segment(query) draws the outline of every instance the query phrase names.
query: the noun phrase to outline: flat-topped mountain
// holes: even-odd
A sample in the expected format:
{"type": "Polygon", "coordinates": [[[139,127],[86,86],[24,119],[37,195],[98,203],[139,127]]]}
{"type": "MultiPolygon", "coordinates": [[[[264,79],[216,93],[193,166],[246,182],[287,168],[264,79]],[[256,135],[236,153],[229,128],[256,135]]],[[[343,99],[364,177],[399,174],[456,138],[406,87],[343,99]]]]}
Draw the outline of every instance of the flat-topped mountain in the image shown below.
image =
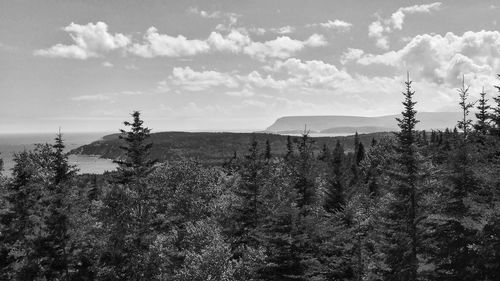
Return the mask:
{"type": "MultiPolygon", "coordinates": [[[[301,131],[303,132],[305,127],[312,132],[323,133],[349,134],[355,132],[362,133],[385,132],[398,130],[396,118],[401,115],[390,115],[374,117],[348,116],[288,116],[277,119],[266,131],[276,133],[298,132],[301,131]]],[[[442,130],[446,128],[454,128],[461,117],[460,112],[417,112],[417,118],[420,122],[416,125],[418,130],[442,130]]]]}

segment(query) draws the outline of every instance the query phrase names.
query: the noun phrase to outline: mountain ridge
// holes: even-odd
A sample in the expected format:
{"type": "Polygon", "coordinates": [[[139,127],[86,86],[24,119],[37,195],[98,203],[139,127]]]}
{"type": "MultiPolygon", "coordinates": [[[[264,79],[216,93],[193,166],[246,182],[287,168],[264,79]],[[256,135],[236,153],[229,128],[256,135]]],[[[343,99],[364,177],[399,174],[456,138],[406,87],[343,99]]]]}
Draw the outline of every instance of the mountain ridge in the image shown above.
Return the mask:
{"type": "MultiPolygon", "coordinates": [[[[307,129],[313,131],[323,133],[331,132],[342,133],[350,133],[358,131],[360,133],[373,133],[375,128],[382,129],[383,132],[398,130],[396,118],[402,117],[399,113],[392,115],[386,115],[370,117],[364,116],[333,115],[287,116],[280,117],[264,131],[275,133],[280,133],[307,129]]],[[[452,128],[456,126],[458,120],[460,120],[460,112],[418,112],[417,119],[421,121],[417,125],[417,130],[443,130],[446,128],[452,128]]]]}

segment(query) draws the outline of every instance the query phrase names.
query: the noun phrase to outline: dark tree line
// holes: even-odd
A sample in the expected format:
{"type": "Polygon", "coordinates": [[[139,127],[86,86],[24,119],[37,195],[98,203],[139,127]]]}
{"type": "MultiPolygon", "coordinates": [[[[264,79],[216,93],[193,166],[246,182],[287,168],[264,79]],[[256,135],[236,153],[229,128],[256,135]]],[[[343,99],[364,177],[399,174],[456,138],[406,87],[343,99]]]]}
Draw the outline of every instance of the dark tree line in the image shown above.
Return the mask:
{"type": "Polygon", "coordinates": [[[400,130],[392,136],[361,144],[357,133],[354,139],[354,149],[347,152],[339,141],[334,147],[323,146],[319,153],[313,140],[305,132],[301,138],[288,138],[286,156],[273,155],[271,143],[252,140],[244,156],[235,155],[221,167],[207,167],[192,159],[157,164],[150,156],[150,129],[145,127],[137,111],[121,134],[125,158],[118,159],[118,171],[101,176],[76,174],[77,170],[69,164],[61,134],[57,135],[54,145],[38,145],[34,150],[17,153],[11,178],[0,178],[0,280],[315,280],[500,280],[500,96],[492,98],[495,104],[490,105],[483,90],[477,103],[472,103],[465,82],[459,90],[459,105],[463,115],[456,128],[429,132],[416,130],[418,119],[410,77],[404,87],[401,118],[397,119],[400,130]],[[476,122],[471,121],[471,111],[477,105],[476,122]]]}

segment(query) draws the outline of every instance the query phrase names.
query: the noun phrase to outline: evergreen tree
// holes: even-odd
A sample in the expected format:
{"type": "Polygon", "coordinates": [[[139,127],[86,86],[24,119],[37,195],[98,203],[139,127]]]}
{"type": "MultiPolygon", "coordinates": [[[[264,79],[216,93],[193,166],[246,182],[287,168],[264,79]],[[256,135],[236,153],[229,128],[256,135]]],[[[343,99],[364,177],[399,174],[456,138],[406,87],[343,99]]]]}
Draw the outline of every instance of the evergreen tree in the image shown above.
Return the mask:
{"type": "MultiPolygon", "coordinates": [[[[468,102],[469,90],[469,86],[465,87],[465,78],[463,78],[462,85],[462,87],[458,90],[459,92],[460,101],[459,104],[462,110],[462,118],[463,119],[458,122],[458,128],[462,130],[463,134],[463,138],[465,139],[467,138],[472,126],[472,120],[468,118],[469,112],[470,114],[470,109],[474,107],[474,103],[468,102]]],[[[456,131],[456,127],[455,129],[454,133],[456,131]]]]}
{"type": "Polygon", "coordinates": [[[287,142],[286,146],[287,150],[285,157],[285,160],[290,160],[290,159],[293,155],[294,151],[293,150],[293,145],[292,141],[291,136],[288,135],[287,138],[287,142]]]}
{"type": "Polygon", "coordinates": [[[69,164],[67,155],[63,152],[65,147],[61,132],[59,132],[56,136],[55,140],[55,144],[53,145],[54,151],[54,159],[53,163],[54,175],[54,182],[56,185],[66,181],[76,174],[77,170],[75,167],[69,164]]]}
{"type": "Polygon", "coordinates": [[[331,161],[330,160],[331,156],[330,154],[330,150],[327,145],[326,142],[324,145],[323,143],[322,149],[318,157],[318,160],[325,162],[331,161]]]}
{"type": "Polygon", "coordinates": [[[73,178],[77,171],[75,167],[69,164],[67,155],[63,152],[65,147],[60,130],[55,139],[55,143],[52,147],[53,151],[51,162],[53,173],[53,183],[49,185],[44,202],[47,205],[45,223],[47,234],[39,241],[41,250],[44,254],[47,264],[45,271],[45,277],[49,279],[60,278],[68,278],[69,272],[69,263],[70,255],[68,251],[69,233],[70,224],[69,221],[69,215],[71,212],[71,206],[68,201],[68,196],[70,191],[69,187],[73,184],[69,181],[73,178]]]}
{"type": "Polygon", "coordinates": [[[351,169],[352,177],[349,184],[351,186],[353,186],[358,183],[359,179],[359,165],[364,157],[365,155],[365,150],[363,145],[360,141],[358,133],[356,131],[354,138],[354,152],[353,156],[351,160],[351,169]]]}
{"type": "Polygon", "coordinates": [[[265,148],[264,157],[266,160],[267,161],[269,161],[272,157],[271,146],[269,140],[270,139],[267,139],[265,144],[265,148]]]}
{"type": "Polygon", "coordinates": [[[9,279],[20,280],[27,280],[42,279],[57,280],[69,278],[68,231],[69,227],[68,216],[71,210],[66,199],[68,192],[68,184],[76,170],[71,168],[62,152],[64,145],[60,134],[55,146],[38,144],[33,151],[16,154],[14,159],[16,163],[13,172],[13,178],[7,190],[6,199],[8,206],[5,213],[0,214],[2,225],[7,226],[7,230],[0,235],[4,241],[9,252],[6,258],[9,270],[9,279]]]}
{"type": "Polygon", "coordinates": [[[153,165],[157,162],[154,160],[150,160],[150,151],[152,147],[152,142],[150,142],[150,129],[143,126],[144,121],[140,119],[140,111],[135,111],[131,114],[134,120],[131,122],[125,121],[123,125],[130,127],[130,131],[120,130],[121,132],[120,139],[125,140],[125,145],[120,147],[125,153],[124,160],[113,161],[119,165],[118,170],[117,183],[129,183],[134,179],[143,178],[151,173],[153,165]]]}
{"type": "MultiPolygon", "coordinates": [[[[498,91],[498,93],[496,97],[492,97],[495,103],[494,107],[492,108],[492,112],[490,116],[490,120],[492,121],[493,129],[495,135],[500,136],[500,86],[495,86],[495,87],[498,91]]],[[[497,76],[500,77],[500,75],[497,76]]]]}
{"type": "Polygon", "coordinates": [[[475,115],[477,119],[476,123],[474,125],[474,129],[478,132],[483,135],[487,134],[489,130],[489,117],[490,115],[488,111],[489,111],[490,107],[487,103],[488,99],[485,98],[486,94],[484,91],[484,86],[483,89],[481,93],[480,94],[480,98],[478,102],[478,104],[476,108],[478,111],[475,115]]]}
{"type": "Polygon", "coordinates": [[[418,165],[417,159],[415,127],[418,121],[416,118],[416,111],[414,108],[416,102],[412,100],[415,93],[411,87],[412,82],[409,77],[405,82],[406,90],[403,94],[404,96],[402,118],[397,118],[398,124],[400,131],[396,133],[397,139],[397,163],[400,171],[393,173],[397,183],[392,190],[394,198],[389,206],[388,215],[389,223],[387,231],[390,231],[389,238],[391,245],[387,254],[387,263],[391,269],[386,280],[404,280],[413,281],[417,280],[418,259],[417,258],[418,241],[417,232],[417,212],[418,214],[417,195],[418,165]]]}
{"type": "Polygon", "coordinates": [[[298,155],[293,155],[291,166],[292,172],[292,176],[294,180],[294,187],[297,191],[299,197],[298,204],[299,208],[303,208],[313,204],[316,202],[316,186],[314,181],[316,169],[313,166],[313,150],[312,146],[313,142],[306,131],[297,144],[298,155]]]}
{"type": "Polygon", "coordinates": [[[325,192],[325,199],[324,206],[326,211],[333,213],[338,211],[342,208],[345,203],[344,181],[344,151],[343,147],[337,139],[337,142],[332,154],[333,154],[329,163],[328,168],[329,171],[327,181],[327,186],[325,192]]]}
{"type": "Polygon", "coordinates": [[[258,143],[254,138],[249,147],[248,153],[245,157],[240,166],[239,172],[240,180],[235,191],[235,195],[239,198],[233,212],[234,216],[233,218],[235,226],[231,232],[231,236],[237,239],[236,246],[244,245],[251,246],[256,246],[255,231],[259,223],[260,218],[262,215],[261,189],[263,181],[265,164],[258,148],[258,143]]]}
{"type": "Polygon", "coordinates": [[[147,185],[147,178],[153,171],[153,166],[156,162],[149,159],[149,155],[152,145],[150,141],[150,128],[144,127],[138,111],[132,112],[133,122],[124,122],[125,126],[131,127],[129,131],[121,130],[122,134],[120,138],[125,141],[125,145],[121,147],[125,154],[125,160],[114,161],[119,165],[115,179],[110,189],[105,195],[103,201],[104,206],[100,215],[107,233],[107,239],[104,244],[100,260],[101,271],[97,274],[106,280],[120,280],[126,278],[141,280],[147,280],[154,272],[151,268],[151,261],[147,250],[150,246],[154,235],[151,231],[154,216],[153,201],[154,203],[153,190],[147,185]]]}
{"type": "Polygon", "coordinates": [[[458,144],[448,157],[447,162],[449,168],[448,175],[443,175],[444,187],[441,192],[440,202],[441,206],[432,224],[436,252],[431,256],[436,267],[435,274],[436,280],[478,280],[478,271],[473,265],[477,258],[475,250],[471,248],[477,235],[476,230],[469,224],[475,220],[470,215],[469,206],[473,201],[470,195],[476,189],[477,184],[472,167],[472,160],[470,150],[470,141],[467,137],[470,127],[469,111],[473,104],[468,102],[468,87],[463,84],[459,91],[460,100],[459,104],[462,110],[463,118],[458,123],[463,132],[463,137],[458,140],[458,144]]]}
{"type": "Polygon", "coordinates": [[[356,158],[356,165],[359,166],[361,162],[364,158],[365,156],[365,152],[364,145],[361,143],[360,142],[357,149],[356,158]]]}

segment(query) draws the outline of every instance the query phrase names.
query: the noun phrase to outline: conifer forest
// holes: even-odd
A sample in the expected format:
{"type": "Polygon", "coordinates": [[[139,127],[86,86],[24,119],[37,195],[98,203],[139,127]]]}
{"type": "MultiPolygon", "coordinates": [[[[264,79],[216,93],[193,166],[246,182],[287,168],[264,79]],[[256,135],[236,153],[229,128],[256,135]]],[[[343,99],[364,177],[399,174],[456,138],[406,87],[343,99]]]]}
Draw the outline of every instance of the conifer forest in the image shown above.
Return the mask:
{"type": "Polygon", "coordinates": [[[414,84],[409,79],[401,85],[401,117],[397,119],[399,131],[363,144],[357,134],[349,151],[340,141],[333,146],[318,147],[306,130],[301,137],[289,137],[283,154],[274,152],[270,141],[251,141],[245,154],[227,158],[222,165],[207,165],[194,158],[159,162],[149,153],[154,145],[150,138],[151,131],[139,111],[132,112],[130,120],[124,122],[120,137],[125,157],[116,161],[118,170],[101,175],[81,174],[68,161],[63,133],[56,134],[53,144],[39,144],[34,149],[15,153],[12,177],[2,177],[0,183],[0,280],[173,280],[177,281],[296,280],[385,280],[389,281],[444,280],[500,280],[500,98],[499,93],[488,93],[495,98],[489,100],[483,90],[478,101],[471,99],[472,90],[464,80],[456,95],[456,106],[462,117],[452,129],[428,131],[416,130],[420,115],[416,110],[414,84]]]}
{"type": "Polygon", "coordinates": [[[500,281],[500,0],[0,0],[0,281],[500,281]]]}

